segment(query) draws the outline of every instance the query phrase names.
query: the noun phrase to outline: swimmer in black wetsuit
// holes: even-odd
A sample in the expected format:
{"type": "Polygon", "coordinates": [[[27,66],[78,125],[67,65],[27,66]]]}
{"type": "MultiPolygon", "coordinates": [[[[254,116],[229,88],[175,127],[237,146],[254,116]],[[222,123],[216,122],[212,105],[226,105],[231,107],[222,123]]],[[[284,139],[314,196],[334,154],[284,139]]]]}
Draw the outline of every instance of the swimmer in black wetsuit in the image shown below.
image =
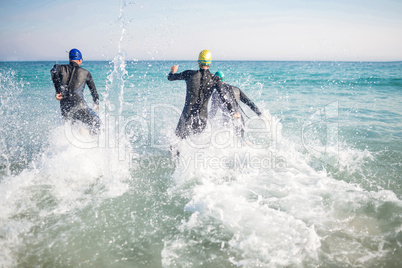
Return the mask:
{"type": "MultiPolygon", "coordinates": [[[[246,115],[240,106],[240,102],[242,102],[249,106],[260,118],[262,114],[256,105],[247,97],[245,93],[238,88],[225,83],[225,77],[223,72],[219,71],[214,74],[222,79],[223,85],[222,93],[224,97],[225,102],[224,103],[218,92],[214,92],[211,97],[212,101],[210,113],[210,118],[214,118],[219,107],[222,112],[224,118],[223,123],[225,125],[231,124],[235,127],[236,135],[240,138],[244,139],[244,118],[246,115]],[[226,108],[226,103],[230,103],[236,113],[240,114],[240,117],[233,118],[230,113],[226,108]]],[[[265,121],[267,119],[261,118],[265,121]]]]}
{"type": "Polygon", "coordinates": [[[82,60],[82,53],[77,49],[72,49],[69,53],[69,57],[70,61],[68,65],[63,65],[55,64],[51,70],[51,75],[56,91],[56,99],[60,101],[60,105],[62,116],[67,120],[72,120],[73,124],[77,120],[87,124],[93,134],[98,133],[101,122],[99,118],[93,110],[89,108],[84,98],[83,92],[86,83],[90,90],[93,100],[96,105],[96,111],[99,107],[99,97],[92,77],[90,72],[80,67],[82,60]]]}
{"type": "MultiPolygon", "coordinates": [[[[172,66],[171,71],[168,76],[168,81],[181,80],[185,80],[187,87],[185,104],[175,132],[177,136],[183,139],[192,134],[201,133],[206,127],[208,116],[208,102],[214,90],[221,93],[222,86],[222,82],[220,78],[210,73],[209,69],[211,62],[211,52],[208,50],[204,50],[200,53],[198,62],[200,70],[187,70],[176,74],[179,65],[172,66]]],[[[230,115],[234,115],[233,109],[229,103],[226,105],[230,115]]]]}

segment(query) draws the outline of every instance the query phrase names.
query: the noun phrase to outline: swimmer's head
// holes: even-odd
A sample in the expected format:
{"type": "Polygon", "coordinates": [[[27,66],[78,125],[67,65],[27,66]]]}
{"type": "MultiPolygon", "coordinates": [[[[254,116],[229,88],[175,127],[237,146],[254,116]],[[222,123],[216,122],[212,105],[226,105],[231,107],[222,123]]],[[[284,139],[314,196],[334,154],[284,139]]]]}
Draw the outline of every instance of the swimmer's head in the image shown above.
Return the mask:
{"type": "Polygon", "coordinates": [[[219,71],[218,71],[214,74],[217,76],[221,78],[221,79],[223,83],[225,81],[225,77],[223,72],[219,71]]]}
{"type": "Polygon", "coordinates": [[[69,52],[69,59],[72,60],[80,60],[82,59],[82,55],[80,51],[78,49],[74,48],[75,49],[71,49],[69,52]]]}
{"type": "Polygon", "coordinates": [[[199,55],[198,59],[198,63],[201,65],[205,66],[209,66],[211,63],[212,59],[212,55],[210,51],[208,50],[202,50],[199,55]]]}

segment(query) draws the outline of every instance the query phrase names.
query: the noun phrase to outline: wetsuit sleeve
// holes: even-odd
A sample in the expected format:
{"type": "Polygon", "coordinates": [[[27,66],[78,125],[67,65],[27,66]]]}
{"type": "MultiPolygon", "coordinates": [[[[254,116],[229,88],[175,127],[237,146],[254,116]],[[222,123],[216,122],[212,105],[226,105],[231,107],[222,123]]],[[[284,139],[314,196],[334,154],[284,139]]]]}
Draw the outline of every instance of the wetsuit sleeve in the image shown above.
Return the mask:
{"type": "Polygon", "coordinates": [[[91,74],[92,73],[88,72],[86,83],[87,84],[92,96],[92,98],[95,104],[99,105],[99,95],[98,95],[96,87],[91,74]]]}
{"type": "Polygon", "coordinates": [[[240,89],[240,98],[241,102],[245,103],[247,105],[259,116],[261,115],[261,113],[257,106],[244,94],[246,93],[243,93],[240,89]]]}
{"type": "Polygon", "coordinates": [[[234,108],[230,102],[226,101],[226,99],[224,97],[223,90],[222,92],[223,86],[223,84],[221,80],[219,79],[217,83],[217,85],[216,89],[223,104],[227,106],[226,107],[230,114],[231,115],[235,114],[235,112],[234,108]]]}
{"type": "Polygon", "coordinates": [[[185,80],[188,75],[188,72],[186,71],[179,73],[172,73],[170,72],[168,76],[168,80],[170,81],[179,80],[185,80]]]}
{"type": "Polygon", "coordinates": [[[60,76],[60,65],[56,64],[55,64],[51,70],[51,76],[55,89],[55,90],[57,94],[61,93],[61,86],[62,80],[60,76]]]}

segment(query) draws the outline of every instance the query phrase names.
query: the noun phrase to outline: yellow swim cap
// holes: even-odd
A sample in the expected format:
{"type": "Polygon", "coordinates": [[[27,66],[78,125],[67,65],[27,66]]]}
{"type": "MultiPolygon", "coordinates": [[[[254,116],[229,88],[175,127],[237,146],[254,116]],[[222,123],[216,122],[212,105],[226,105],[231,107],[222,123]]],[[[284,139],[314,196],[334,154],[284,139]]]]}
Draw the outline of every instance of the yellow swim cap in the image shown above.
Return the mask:
{"type": "Polygon", "coordinates": [[[210,51],[208,50],[202,50],[199,55],[198,62],[202,65],[210,65],[212,60],[212,55],[210,51]]]}

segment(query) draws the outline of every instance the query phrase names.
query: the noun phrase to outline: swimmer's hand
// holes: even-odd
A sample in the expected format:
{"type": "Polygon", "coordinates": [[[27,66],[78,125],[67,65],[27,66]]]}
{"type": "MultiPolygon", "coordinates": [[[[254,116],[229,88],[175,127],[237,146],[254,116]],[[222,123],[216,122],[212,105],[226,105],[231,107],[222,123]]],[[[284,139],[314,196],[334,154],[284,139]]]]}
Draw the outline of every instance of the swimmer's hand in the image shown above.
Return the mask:
{"type": "Polygon", "coordinates": [[[266,123],[271,121],[271,117],[273,117],[268,113],[270,112],[266,112],[264,111],[263,113],[259,115],[260,119],[264,122],[266,123]]]}
{"type": "Polygon", "coordinates": [[[59,93],[55,94],[55,96],[56,100],[60,101],[61,99],[62,101],[63,97],[61,93],[59,93]]]}
{"type": "Polygon", "coordinates": [[[233,114],[233,117],[236,119],[240,119],[241,117],[240,113],[236,112],[238,113],[233,114]]]}
{"type": "Polygon", "coordinates": [[[92,108],[93,111],[98,112],[99,110],[99,104],[94,104],[94,106],[92,108]]]}
{"type": "Polygon", "coordinates": [[[178,65],[175,65],[171,67],[171,73],[176,73],[178,69],[178,65]]]}
{"type": "Polygon", "coordinates": [[[263,115],[264,116],[260,116],[261,120],[264,122],[269,122],[272,120],[268,117],[263,115]]]}

